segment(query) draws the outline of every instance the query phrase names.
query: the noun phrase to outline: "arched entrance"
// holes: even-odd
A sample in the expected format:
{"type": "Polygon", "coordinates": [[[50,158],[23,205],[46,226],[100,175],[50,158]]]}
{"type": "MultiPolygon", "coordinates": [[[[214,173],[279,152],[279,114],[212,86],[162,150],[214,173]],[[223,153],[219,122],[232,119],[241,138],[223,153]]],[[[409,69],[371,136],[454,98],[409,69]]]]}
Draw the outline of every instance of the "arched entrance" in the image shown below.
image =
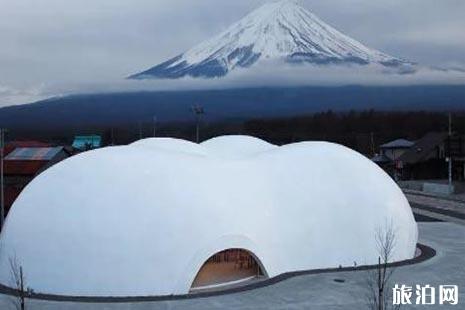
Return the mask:
{"type": "Polygon", "coordinates": [[[229,286],[237,285],[255,280],[261,277],[264,277],[265,273],[258,259],[253,254],[246,250],[242,249],[228,249],[217,253],[210,257],[201,267],[194,280],[191,287],[191,291],[207,290],[211,290],[223,288],[229,286]]]}

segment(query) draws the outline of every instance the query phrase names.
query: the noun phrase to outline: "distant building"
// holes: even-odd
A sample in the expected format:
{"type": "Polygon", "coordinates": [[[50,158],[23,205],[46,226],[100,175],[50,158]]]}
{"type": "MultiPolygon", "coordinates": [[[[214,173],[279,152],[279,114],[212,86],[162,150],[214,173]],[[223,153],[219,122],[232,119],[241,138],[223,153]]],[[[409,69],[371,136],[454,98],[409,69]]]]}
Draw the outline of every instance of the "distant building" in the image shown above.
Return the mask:
{"type": "Polygon", "coordinates": [[[380,153],[381,155],[386,157],[393,161],[395,161],[410,148],[416,143],[405,139],[398,139],[384,144],[380,146],[380,153]]]}
{"type": "Polygon", "coordinates": [[[392,160],[386,156],[382,154],[376,154],[371,160],[381,166],[388,165],[392,163],[392,160]]]}
{"type": "MultiPolygon", "coordinates": [[[[397,168],[401,169],[403,179],[448,179],[448,164],[446,160],[448,156],[447,152],[448,150],[449,136],[447,132],[430,132],[420,139],[400,156],[398,160],[397,168]]],[[[453,179],[462,181],[465,177],[465,166],[463,145],[459,145],[457,150],[453,156],[453,179]]],[[[463,141],[463,137],[453,136],[454,141],[458,141],[459,144],[463,141]]]]}
{"type": "Polygon", "coordinates": [[[28,145],[46,145],[42,143],[20,142],[12,142],[5,146],[5,153],[7,154],[4,159],[5,202],[5,210],[7,212],[17,197],[28,183],[36,176],[54,164],[70,156],[69,151],[63,147],[52,147],[48,146],[32,147],[28,145]]]}
{"type": "Polygon", "coordinates": [[[74,139],[72,146],[73,148],[78,150],[81,151],[92,150],[90,149],[100,148],[102,145],[102,140],[101,136],[97,135],[88,135],[84,136],[76,136],[74,139]]]}
{"type": "Polygon", "coordinates": [[[380,146],[380,153],[375,155],[371,160],[377,164],[385,170],[389,174],[394,178],[398,180],[399,176],[396,170],[396,165],[398,165],[398,158],[402,155],[410,148],[414,145],[415,142],[404,139],[396,139],[380,146]]]}
{"type": "Polygon", "coordinates": [[[380,153],[373,157],[372,161],[376,163],[381,167],[396,180],[415,180],[444,179],[448,179],[448,164],[446,158],[448,157],[449,143],[452,154],[453,168],[452,174],[454,180],[465,180],[465,137],[454,135],[450,138],[448,132],[430,132],[415,142],[403,139],[398,139],[387,143],[380,146],[380,153]]]}
{"type": "Polygon", "coordinates": [[[7,155],[17,148],[24,147],[48,147],[52,146],[50,144],[38,141],[30,140],[24,140],[22,141],[13,141],[9,142],[5,145],[4,152],[5,157],[7,155]]]}

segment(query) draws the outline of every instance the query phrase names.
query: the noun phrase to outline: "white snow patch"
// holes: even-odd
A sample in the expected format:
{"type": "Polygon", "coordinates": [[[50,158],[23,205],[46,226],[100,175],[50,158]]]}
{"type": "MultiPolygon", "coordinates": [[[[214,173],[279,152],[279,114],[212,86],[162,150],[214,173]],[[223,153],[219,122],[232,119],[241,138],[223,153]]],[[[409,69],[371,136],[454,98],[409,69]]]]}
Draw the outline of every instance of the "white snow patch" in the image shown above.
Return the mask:
{"type": "Polygon", "coordinates": [[[229,57],[234,51],[252,47],[253,53],[259,54],[261,60],[282,58],[300,53],[309,53],[320,59],[330,58],[343,60],[349,58],[357,57],[371,63],[378,63],[399,60],[381,52],[367,47],[361,43],[343,34],[321,20],[315,15],[294,1],[284,1],[270,2],[252,12],[220,34],[203,42],[184,53],[181,58],[169,67],[174,67],[185,62],[190,66],[209,60],[217,60],[228,70],[235,69],[237,58],[229,57]]]}

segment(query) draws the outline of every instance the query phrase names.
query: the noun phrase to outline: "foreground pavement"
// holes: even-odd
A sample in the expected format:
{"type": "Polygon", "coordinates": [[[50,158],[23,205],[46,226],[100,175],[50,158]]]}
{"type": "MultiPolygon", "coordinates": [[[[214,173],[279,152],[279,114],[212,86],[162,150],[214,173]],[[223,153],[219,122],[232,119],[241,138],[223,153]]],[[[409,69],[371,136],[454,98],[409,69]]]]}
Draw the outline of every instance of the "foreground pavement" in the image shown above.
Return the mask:
{"type": "Polygon", "coordinates": [[[403,190],[408,199],[414,213],[444,221],[456,223],[461,225],[465,225],[465,202],[445,197],[440,197],[409,190],[403,190]]]}
{"type": "MultiPolygon", "coordinates": [[[[339,272],[297,276],[269,286],[238,293],[202,298],[184,300],[130,303],[90,303],[56,302],[37,300],[28,300],[27,309],[37,310],[48,309],[52,310],[71,309],[87,310],[100,309],[233,309],[315,309],[354,310],[367,309],[365,302],[367,270],[354,272],[339,272]],[[334,279],[344,279],[344,283],[335,282],[334,279]]],[[[419,242],[434,248],[438,255],[422,263],[397,268],[393,277],[393,283],[403,284],[415,286],[417,284],[435,286],[451,284],[459,286],[459,305],[453,306],[448,305],[424,306],[403,306],[402,309],[421,309],[425,307],[429,309],[465,309],[465,247],[465,226],[444,222],[431,222],[427,223],[419,223],[419,242]]],[[[10,296],[0,295],[0,309],[15,309],[10,296]]]]}
{"type": "Polygon", "coordinates": [[[404,190],[404,193],[408,199],[410,203],[413,203],[432,208],[439,212],[451,212],[457,215],[461,215],[465,216],[465,201],[460,201],[456,199],[447,198],[447,197],[434,196],[420,192],[416,191],[411,191],[404,190]]]}

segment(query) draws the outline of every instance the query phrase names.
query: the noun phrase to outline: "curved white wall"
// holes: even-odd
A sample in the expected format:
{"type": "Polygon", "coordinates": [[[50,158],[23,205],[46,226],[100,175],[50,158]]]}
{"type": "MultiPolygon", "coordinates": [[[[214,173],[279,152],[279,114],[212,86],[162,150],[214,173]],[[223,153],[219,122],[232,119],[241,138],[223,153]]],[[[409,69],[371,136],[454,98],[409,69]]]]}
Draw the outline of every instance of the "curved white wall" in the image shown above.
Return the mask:
{"type": "Polygon", "coordinates": [[[177,139],[145,139],[128,146],[112,147],[86,152],[66,160],[45,171],[28,185],[14,204],[1,237],[0,283],[11,284],[8,258],[15,255],[22,264],[30,287],[37,292],[72,295],[105,296],[165,295],[187,293],[198,270],[211,255],[228,248],[243,248],[255,254],[271,277],[284,272],[328,267],[347,266],[376,263],[378,254],[375,238],[376,230],[392,222],[397,238],[392,260],[412,259],[417,241],[417,227],[407,200],[396,185],[380,168],[358,153],[339,145],[320,142],[305,142],[278,147],[255,138],[240,136],[224,136],[207,141],[199,145],[177,139]]]}

